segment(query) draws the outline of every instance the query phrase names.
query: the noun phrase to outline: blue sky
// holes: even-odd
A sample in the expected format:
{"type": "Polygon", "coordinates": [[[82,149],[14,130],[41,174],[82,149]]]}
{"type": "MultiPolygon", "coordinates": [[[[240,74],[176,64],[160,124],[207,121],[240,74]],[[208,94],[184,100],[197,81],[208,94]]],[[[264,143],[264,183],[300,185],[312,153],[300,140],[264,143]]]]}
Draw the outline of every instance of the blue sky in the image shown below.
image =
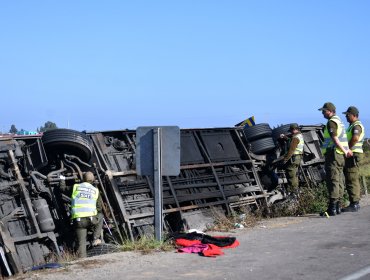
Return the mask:
{"type": "Polygon", "coordinates": [[[12,123],[19,129],[34,130],[47,121],[53,121],[60,127],[67,127],[78,130],[115,130],[152,125],[176,125],[182,128],[228,127],[254,114],[257,123],[268,123],[273,127],[285,123],[316,124],[326,122],[318,110],[327,100],[333,102],[340,114],[350,105],[358,106],[361,117],[366,126],[370,127],[370,1],[342,1],[338,0],[314,1],[220,1],[216,0],[178,1],[95,1],[91,0],[35,1],[0,1],[0,91],[1,95],[0,130],[8,131],[12,123]]]}

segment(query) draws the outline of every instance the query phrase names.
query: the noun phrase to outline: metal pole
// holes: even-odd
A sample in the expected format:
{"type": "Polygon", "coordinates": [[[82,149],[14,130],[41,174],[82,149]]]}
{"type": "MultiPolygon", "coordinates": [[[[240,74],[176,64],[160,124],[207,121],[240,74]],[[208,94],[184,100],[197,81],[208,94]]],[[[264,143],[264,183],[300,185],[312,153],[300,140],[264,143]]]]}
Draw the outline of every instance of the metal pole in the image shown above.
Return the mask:
{"type": "Polygon", "coordinates": [[[154,210],[155,237],[158,241],[162,240],[162,231],[163,227],[162,214],[162,208],[163,210],[162,203],[163,205],[162,196],[162,181],[161,158],[161,128],[153,128],[153,152],[154,158],[153,156],[154,162],[153,166],[154,168],[153,172],[154,192],[154,202],[155,212],[154,210]]]}
{"type": "MultiPolygon", "coordinates": [[[[97,177],[103,194],[107,204],[110,212],[112,216],[113,221],[115,225],[120,238],[121,243],[123,244],[124,242],[119,226],[115,217],[115,215],[111,205],[109,201],[108,196],[105,189],[105,186],[104,186],[97,168],[96,164],[94,162],[94,166],[97,177]]],[[[110,230],[108,225],[107,224],[107,228],[111,235],[113,236],[110,230]]],[[[106,223],[105,219],[103,217],[104,222],[106,223]]]]}

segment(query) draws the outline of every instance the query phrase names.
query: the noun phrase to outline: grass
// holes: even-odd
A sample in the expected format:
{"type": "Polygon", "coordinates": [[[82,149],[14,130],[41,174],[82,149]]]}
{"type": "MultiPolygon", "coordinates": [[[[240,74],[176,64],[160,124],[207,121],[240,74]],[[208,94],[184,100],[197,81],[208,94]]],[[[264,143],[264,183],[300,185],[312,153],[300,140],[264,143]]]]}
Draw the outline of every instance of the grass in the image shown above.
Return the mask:
{"type": "Polygon", "coordinates": [[[319,184],[314,187],[302,186],[299,201],[299,205],[298,210],[296,214],[299,215],[303,215],[313,213],[319,213],[323,211],[327,208],[328,197],[328,193],[327,188],[325,182],[319,184]]]}
{"type": "Polygon", "coordinates": [[[139,252],[143,254],[148,254],[154,252],[166,251],[170,251],[174,249],[175,248],[173,243],[171,240],[167,241],[159,241],[153,238],[149,238],[149,237],[144,236],[139,239],[135,241],[128,241],[121,245],[118,245],[120,250],[123,251],[132,251],[139,252]]]}
{"type": "Polygon", "coordinates": [[[47,262],[50,263],[56,262],[62,264],[66,264],[74,261],[79,259],[78,254],[72,250],[70,249],[66,249],[62,251],[61,251],[59,256],[54,253],[50,255],[47,262]]]}

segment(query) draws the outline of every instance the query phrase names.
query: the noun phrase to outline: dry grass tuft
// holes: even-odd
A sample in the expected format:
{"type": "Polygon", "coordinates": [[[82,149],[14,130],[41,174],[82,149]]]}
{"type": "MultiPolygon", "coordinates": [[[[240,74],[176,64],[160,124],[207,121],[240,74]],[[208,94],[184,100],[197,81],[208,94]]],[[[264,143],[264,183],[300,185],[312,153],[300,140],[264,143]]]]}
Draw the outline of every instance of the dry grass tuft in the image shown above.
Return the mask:
{"type": "Polygon", "coordinates": [[[174,250],[175,246],[171,240],[167,241],[160,241],[156,240],[153,238],[149,238],[145,236],[144,236],[139,239],[133,242],[132,241],[128,241],[122,245],[119,245],[121,251],[134,251],[139,252],[143,254],[147,254],[155,252],[168,251],[174,250]]]}
{"type": "Polygon", "coordinates": [[[212,211],[214,218],[214,224],[206,230],[213,231],[226,232],[236,228],[249,228],[254,227],[261,218],[260,211],[255,211],[253,214],[249,208],[250,207],[243,207],[233,212],[230,216],[226,216],[218,211],[212,211]]]}

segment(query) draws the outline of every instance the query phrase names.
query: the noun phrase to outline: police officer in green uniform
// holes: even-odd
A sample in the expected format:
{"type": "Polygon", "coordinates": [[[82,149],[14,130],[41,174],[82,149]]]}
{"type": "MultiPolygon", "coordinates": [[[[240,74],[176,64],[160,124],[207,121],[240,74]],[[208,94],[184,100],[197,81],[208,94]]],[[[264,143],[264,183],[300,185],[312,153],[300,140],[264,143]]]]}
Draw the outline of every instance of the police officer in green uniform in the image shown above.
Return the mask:
{"type": "Polygon", "coordinates": [[[329,199],[327,214],[334,217],[336,214],[340,214],[341,209],[340,204],[341,195],[342,197],[341,188],[343,179],[342,177],[345,160],[345,158],[352,156],[352,151],[349,149],[348,144],[347,137],[344,125],[340,118],[336,114],[336,108],[334,104],[330,102],[326,102],[322,107],[318,109],[328,121],[324,129],[324,142],[322,146],[322,152],[325,157],[326,184],[328,189],[329,199]]]}
{"type": "Polygon", "coordinates": [[[365,130],[363,125],[359,119],[359,110],[354,106],[349,106],[346,112],[342,113],[346,115],[347,122],[350,124],[347,130],[347,136],[349,143],[349,147],[353,153],[353,157],[346,158],[344,171],[346,180],[346,188],[349,196],[350,204],[348,207],[342,209],[343,212],[357,212],[360,208],[359,202],[360,200],[360,189],[361,191],[360,178],[359,166],[363,158],[363,143],[365,135],[365,130]]]}
{"type": "Polygon", "coordinates": [[[298,195],[298,187],[299,183],[297,174],[302,158],[304,145],[304,141],[302,133],[300,132],[298,124],[295,123],[290,125],[289,131],[291,134],[291,138],[283,134],[279,136],[287,140],[289,147],[287,152],[284,156],[283,161],[285,167],[286,175],[288,183],[287,190],[290,195],[298,195]]]}
{"type": "MultiPolygon", "coordinates": [[[[77,241],[77,250],[79,257],[87,257],[86,248],[87,230],[91,230],[93,234],[93,240],[92,245],[96,246],[102,243],[100,238],[103,224],[102,203],[98,188],[93,185],[95,179],[92,172],[86,172],[83,176],[84,182],[73,185],[71,200],[71,215],[74,229],[75,229],[77,241]]],[[[62,191],[68,189],[65,184],[65,182],[62,177],[61,185],[60,183],[62,191]]]]}

